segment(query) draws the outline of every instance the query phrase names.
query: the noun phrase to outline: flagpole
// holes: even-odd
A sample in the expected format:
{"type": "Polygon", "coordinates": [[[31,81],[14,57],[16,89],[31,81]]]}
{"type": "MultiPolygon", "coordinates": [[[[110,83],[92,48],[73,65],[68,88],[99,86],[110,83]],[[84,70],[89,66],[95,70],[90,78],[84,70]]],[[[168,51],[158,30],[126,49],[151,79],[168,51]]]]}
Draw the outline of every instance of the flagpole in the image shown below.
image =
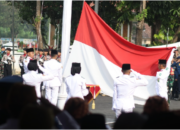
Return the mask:
{"type": "Polygon", "coordinates": [[[60,87],[60,91],[58,97],[58,102],[57,104],[60,109],[63,109],[66,101],[67,96],[66,89],[65,84],[64,86],[65,77],[63,76],[63,72],[64,72],[67,61],[69,56],[70,42],[71,23],[72,6],[72,0],[64,0],[63,3],[63,16],[62,21],[63,19],[62,23],[63,27],[62,25],[62,32],[61,49],[62,54],[61,57],[61,62],[63,67],[62,70],[62,85],[60,87]]]}

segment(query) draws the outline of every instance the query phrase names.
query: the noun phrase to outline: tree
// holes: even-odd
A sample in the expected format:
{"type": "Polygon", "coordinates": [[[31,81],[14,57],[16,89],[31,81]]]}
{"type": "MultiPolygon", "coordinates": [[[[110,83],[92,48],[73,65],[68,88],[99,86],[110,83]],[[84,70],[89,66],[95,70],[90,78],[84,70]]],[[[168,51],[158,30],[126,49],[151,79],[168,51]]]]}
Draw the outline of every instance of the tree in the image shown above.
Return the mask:
{"type": "Polygon", "coordinates": [[[142,45],[142,33],[143,29],[144,21],[145,16],[147,16],[147,12],[145,12],[146,10],[145,11],[146,5],[146,1],[144,0],[140,2],[140,12],[141,14],[139,15],[143,16],[138,19],[137,27],[136,40],[136,44],[138,45],[142,45]]]}

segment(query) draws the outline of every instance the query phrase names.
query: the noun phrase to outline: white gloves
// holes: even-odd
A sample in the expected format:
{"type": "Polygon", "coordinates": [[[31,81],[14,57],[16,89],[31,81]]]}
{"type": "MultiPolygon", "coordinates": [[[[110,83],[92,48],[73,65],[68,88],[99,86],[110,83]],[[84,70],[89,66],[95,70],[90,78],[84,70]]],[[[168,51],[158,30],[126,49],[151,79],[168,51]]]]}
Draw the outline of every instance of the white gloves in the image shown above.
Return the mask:
{"type": "Polygon", "coordinates": [[[8,60],[11,60],[11,57],[8,57],[8,60]]]}
{"type": "Polygon", "coordinates": [[[38,60],[41,62],[43,62],[43,59],[38,60]]]}
{"type": "Polygon", "coordinates": [[[6,64],[8,64],[8,62],[6,61],[2,61],[6,64]]]}
{"type": "Polygon", "coordinates": [[[20,66],[23,66],[22,63],[19,63],[20,66]]]}

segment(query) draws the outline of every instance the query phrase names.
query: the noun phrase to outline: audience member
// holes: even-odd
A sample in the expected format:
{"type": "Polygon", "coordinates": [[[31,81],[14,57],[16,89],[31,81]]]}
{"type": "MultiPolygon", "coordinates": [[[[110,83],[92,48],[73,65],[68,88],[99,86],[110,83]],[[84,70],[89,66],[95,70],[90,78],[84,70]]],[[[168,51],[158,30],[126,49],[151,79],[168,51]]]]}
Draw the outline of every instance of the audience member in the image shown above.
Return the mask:
{"type": "Polygon", "coordinates": [[[3,123],[7,123],[6,122],[9,117],[9,115],[7,109],[7,96],[11,87],[12,87],[14,83],[23,83],[23,79],[21,77],[17,76],[9,76],[7,77],[6,77],[0,80],[0,125],[5,124],[3,123]],[[8,81],[10,82],[7,82],[8,81]]]}
{"type": "Polygon", "coordinates": [[[0,126],[0,129],[17,129],[19,128],[18,123],[19,125],[19,117],[21,113],[21,112],[26,105],[31,104],[37,104],[37,98],[35,90],[35,88],[30,86],[19,84],[15,84],[11,89],[8,95],[7,104],[7,109],[10,116],[6,123],[0,126]]]}
{"type": "Polygon", "coordinates": [[[143,115],[141,115],[137,113],[122,113],[118,118],[116,121],[114,125],[114,129],[138,129],[142,128],[142,127],[146,121],[147,119],[147,117],[143,115]]]}
{"type": "Polygon", "coordinates": [[[92,114],[88,115],[83,118],[82,117],[81,125],[81,129],[106,129],[107,128],[105,123],[105,119],[104,115],[98,114],[92,114]]]}
{"type": "Polygon", "coordinates": [[[164,112],[169,111],[169,108],[168,103],[165,98],[163,98],[159,96],[151,96],[153,97],[149,97],[146,102],[144,106],[143,114],[147,114],[147,115],[155,113],[164,112]]]}
{"type": "Polygon", "coordinates": [[[82,99],[77,97],[78,98],[70,98],[66,103],[64,109],[65,110],[76,120],[79,125],[81,124],[81,119],[88,114],[89,114],[89,110],[88,103],[82,99]]]}
{"type": "Polygon", "coordinates": [[[54,118],[53,114],[51,110],[43,106],[39,105],[30,105],[28,106],[23,110],[21,114],[20,121],[19,125],[20,129],[52,129],[54,126],[54,118]]]}
{"type": "Polygon", "coordinates": [[[148,119],[144,126],[144,127],[141,128],[145,129],[175,129],[180,128],[179,126],[180,116],[179,116],[172,112],[158,112],[160,113],[151,114],[148,119]]]}

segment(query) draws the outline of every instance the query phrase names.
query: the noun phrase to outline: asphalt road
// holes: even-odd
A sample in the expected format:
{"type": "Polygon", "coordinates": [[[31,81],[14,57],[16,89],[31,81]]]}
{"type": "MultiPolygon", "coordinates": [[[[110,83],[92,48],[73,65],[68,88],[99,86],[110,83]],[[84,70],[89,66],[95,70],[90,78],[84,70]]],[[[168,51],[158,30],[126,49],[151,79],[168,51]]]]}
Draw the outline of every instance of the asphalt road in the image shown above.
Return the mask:
{"type": "MultiPolygon", "coordinates": [[[[106,122],[109,123],[114,122],[115,118],[115,114],[113,110],[112,112],[112,98],[108,96],[102,96],[101,94],[96,98],[95,103],[95,108],[93,111],[92,106],[92,101],[89,105],[89,108],[92,113],[99,113],[105,115],[106,119],[106,122]]],[[[170,110],[173,110],[180,109],[180,101],[176,101],[172,100],[170,106],[170,110]]],[[[136,103],[134,111],[140,113],[142,113],[143,109],[143,106],[141,105],[137,105],[136,103]]]]}

